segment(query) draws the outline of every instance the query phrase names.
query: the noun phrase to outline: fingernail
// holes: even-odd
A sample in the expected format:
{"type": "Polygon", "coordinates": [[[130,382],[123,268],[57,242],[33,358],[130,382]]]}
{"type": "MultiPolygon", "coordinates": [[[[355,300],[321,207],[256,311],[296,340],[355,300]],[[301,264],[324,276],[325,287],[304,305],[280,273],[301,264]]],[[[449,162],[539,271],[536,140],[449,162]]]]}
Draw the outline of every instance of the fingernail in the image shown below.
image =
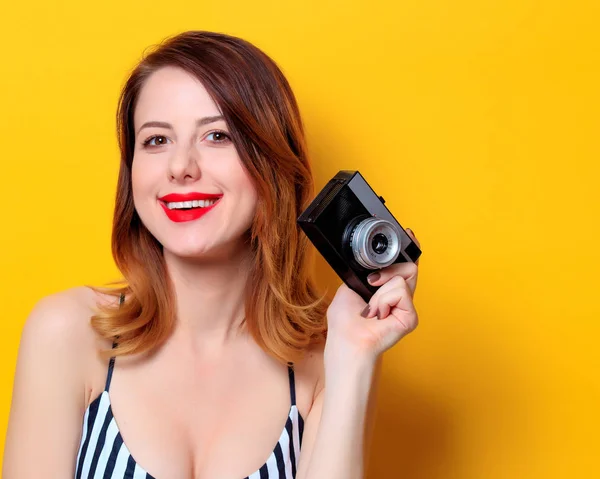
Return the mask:
{"type": "Polygon", "coordinates": [[[407,231],[411,233],[410,234],[414,237],[415,237],[413,230],[411,228],[407,228],[407,231]]]}
{"type": "Polygon", "coordinates": [[[370,306],[368,303],[367,305],[363,310],[361,313],[361,315],[364,319],[365,318],[368,316],[370,310],[370,306]]]}
{"type": "Polygon", "coordinates": [[[380,273],[376,272],[375,273],[371,273],[367,278],[370,283],[376,282],[380,277],[381,276],[380,273]]]}

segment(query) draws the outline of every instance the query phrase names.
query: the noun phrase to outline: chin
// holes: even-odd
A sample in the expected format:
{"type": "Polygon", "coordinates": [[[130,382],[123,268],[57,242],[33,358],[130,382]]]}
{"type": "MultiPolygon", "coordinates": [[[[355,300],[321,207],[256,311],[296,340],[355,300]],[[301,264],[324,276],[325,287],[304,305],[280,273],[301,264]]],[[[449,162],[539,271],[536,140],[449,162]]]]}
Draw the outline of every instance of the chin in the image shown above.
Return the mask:
{"type": "Polygon", "coordinates": [[[229,242],[223,242],[209,245],[203,244],[189,245],[164,245],[164,253],[184,259],[192,261],[225,261],[236,257],[241,250],[245,249],[242,243],[238,241],[233,241],[229,242]]]}
{"type": "Polygon", "coordinates": [[[164,253],[177,257],[189,259],[201,259],[214,257],[218,255],[219,247],[199,246],[194,246],[186,245],[188,246],[174,245],[164,245],[164,253]]]}

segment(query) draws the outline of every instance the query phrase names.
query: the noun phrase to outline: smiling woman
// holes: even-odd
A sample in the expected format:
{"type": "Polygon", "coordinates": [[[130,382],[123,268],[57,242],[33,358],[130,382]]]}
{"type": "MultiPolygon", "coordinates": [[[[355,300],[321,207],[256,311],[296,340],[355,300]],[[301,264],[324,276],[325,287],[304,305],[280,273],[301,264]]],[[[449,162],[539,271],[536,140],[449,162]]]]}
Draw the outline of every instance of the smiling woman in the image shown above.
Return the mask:
{"type": "Polygon", "coordinates": [[[227,254],[230,240],[243,238],[251,243],[253,278],[246,317],[247,326],[257,340],[281,360],[291,361],[312,341],[322,338],[324,330],[324,304],[320,303],[310,280],[305,255],[307,245],[297,228],[289,228],[310,198],[313,186],[299,111],[291,88],[273,61],[251,44],[231,37],[203,32],[173,39],[151,54],[133,71],[122,93],[118,115],[119,135],[122,157],[119,179],[113,239],[114,256],[120,269],[127,272],[127,286],[113,292],[128,297],[123,308],[100,313],[94,321],[100,333],[108,326],[108,336],[116,334],[121,338],[113,354],[142,352],[159,344],[174,322],[172,306],[159,302],[168,299],[166,276],[158,270],[158,278],[148,274],[146,257],[161,266],[163,254],[197,255],[200,251],[227,254]],[[179,223],[201,218],[205,211],[183,213],[166,209],[155,200],[166,194],[207,195],[218,198],[221,212],[189,225],[184,232],[174,230],[165,217],[179,223]],[[152,289],[153,294],[126,294],[137,289],[152,289]],[[135,316],[138,330],[131,330],[131,320],[135,316]],[[140,296],[155,304],[139,304],[140,296]],[[269,331],[269,336],[258,332],[269,331]]]}
{"type": "Polygon", "coordinates": [[[295,222],[313,195],[313,182],[299,109],[290,87],[277,65],[259,49],[238,37],[192,30],[168,39],[136,65],[123,88],[116,116],[121,157],[112,233],[112,252],[124,280],[104,287],[77,287],[42,299],[28,318],[21,341],[4,461],[3,479],[58,477],[122,479],[143,478],[362,479],[365,452],[372,423],[373,387],[381,354],[417,326],[417,316],[412,302],[417,276],[416,264],[397,264],[385,269],[372,284],[380,287],[367,306],[358,295],[342,285],[330,305],[318,295],[309,273],[307,240],[295,222]]]}

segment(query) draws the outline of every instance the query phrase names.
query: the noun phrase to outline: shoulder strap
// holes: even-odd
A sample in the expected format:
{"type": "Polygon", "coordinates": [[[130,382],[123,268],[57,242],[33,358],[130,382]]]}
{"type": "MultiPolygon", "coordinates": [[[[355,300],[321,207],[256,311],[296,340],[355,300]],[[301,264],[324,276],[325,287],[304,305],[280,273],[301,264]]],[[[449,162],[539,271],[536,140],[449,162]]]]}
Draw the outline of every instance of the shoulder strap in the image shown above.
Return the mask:
{"type": "Polygon", "coordinates": [[[290,391],[291,405],[294,406],[296,405],[296,401],[295,380],[294,367],[293,363],[289,362],[288,365],[288,369],[289,383],[290,391]]]}
{"type": "MultiPolygon", "coordinates": [[[[114,366],[115,361],[115,357],[114,356],[110,358],[108,369],[106,382],[105,389],[108,392],[110,385],[112,377],[114,366]]],[[[123,293],[121,293],[119,299],[119,307],[123,304],[125,297],[123,293]]],[[[112,346],[113,350],[117,345],[116,338],[113,342],[112,346]]]]}

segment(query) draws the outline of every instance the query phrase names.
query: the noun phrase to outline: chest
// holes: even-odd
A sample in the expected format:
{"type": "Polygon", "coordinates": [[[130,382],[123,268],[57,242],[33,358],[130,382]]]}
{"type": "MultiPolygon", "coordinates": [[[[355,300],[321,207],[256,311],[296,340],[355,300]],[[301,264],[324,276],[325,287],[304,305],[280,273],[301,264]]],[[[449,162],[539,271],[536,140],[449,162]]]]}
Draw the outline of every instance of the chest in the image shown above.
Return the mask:
{"type": "Polygon", "coordinates": [[[103,477],[152,477],[157,479],[220,478],[224,479],[261,478],[291,478],[295,476],[303,429],[303,419],[294,403],[295,383],[292,372],[279,369],[263,371],[259,374],[227,374],[207,375],[191,378],[189,374],[153,375],[138,374],[130,376],[127,371],[115,374],[109,391],[103,392],[86,412],[78,460],[83,477],[93,477],[99,468],[116,468],[111,474],[103,477]],[[96,471],[90,472],[94,466],[96,456],[96,471]]]}

